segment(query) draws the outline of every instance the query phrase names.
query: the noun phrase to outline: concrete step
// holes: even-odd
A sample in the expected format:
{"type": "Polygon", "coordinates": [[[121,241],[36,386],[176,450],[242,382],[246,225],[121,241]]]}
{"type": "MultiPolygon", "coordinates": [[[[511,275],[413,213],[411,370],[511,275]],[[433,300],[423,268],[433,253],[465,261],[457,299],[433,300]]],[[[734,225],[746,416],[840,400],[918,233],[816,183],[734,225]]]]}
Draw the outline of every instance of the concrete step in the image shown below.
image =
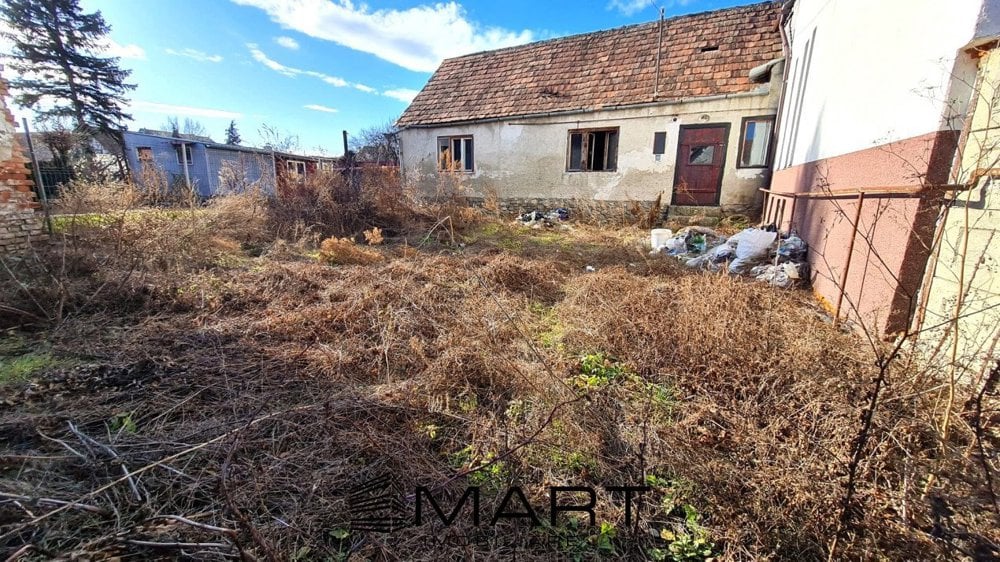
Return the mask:
{"type": "Polygon", "coordinates": [[[664,222],[667,227],[674,228],[681,228],[685,226],[699,226],[714,227],[720,222],[721,217],[714,216],[692,215],[675,215],[666,217],[664,222]]]}
{"type": "Polygon", "coordinates": [[[668,208],[667,216],[671,218],[675,217],[688,216],[716,217],[718,218],[722,217],[722,209],[718,206],[683,206],[673,205],[668,208]]]}

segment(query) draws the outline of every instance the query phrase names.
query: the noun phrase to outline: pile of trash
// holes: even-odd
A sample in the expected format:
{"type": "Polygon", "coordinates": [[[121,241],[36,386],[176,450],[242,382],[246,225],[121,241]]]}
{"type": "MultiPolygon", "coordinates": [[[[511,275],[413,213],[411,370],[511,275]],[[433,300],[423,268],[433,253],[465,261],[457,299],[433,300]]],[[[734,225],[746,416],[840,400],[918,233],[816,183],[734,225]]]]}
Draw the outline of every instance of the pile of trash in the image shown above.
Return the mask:
{"type": "Polygon", "coordinates": [[[654,255],[664,253],[685,262],[688,267],[719,271],[725,268],[729,273],[751,276],[758,280],[782,288],[789,288],[808,276],[806,258],[807,244],[793,232],[781,237],[774,229],[747,228],[727,238],[710,228],[697,226],[688,226],[674,234],[668,230],[658,229],[651,233],[651,243],[654,255]]]}
{"type": "Polygon", "coordinates": [[[545,227],[550,228],[554,227],[557,223],[568,221],[570,217],[570,213],[568,209],[564,208],[558,208],[545,212],[535,210],[520,215],[517,220],[527,226],[534,228],[540,228],[545,227]]]}

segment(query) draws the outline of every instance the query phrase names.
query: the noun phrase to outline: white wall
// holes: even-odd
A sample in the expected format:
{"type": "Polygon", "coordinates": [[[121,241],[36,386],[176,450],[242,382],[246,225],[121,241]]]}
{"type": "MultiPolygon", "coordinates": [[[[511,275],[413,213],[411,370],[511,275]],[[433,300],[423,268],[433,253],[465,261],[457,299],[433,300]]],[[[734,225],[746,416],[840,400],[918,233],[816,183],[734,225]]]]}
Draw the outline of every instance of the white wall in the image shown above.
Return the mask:
{"type": "Polygon", "coordinates": [[[776,112],[781,66],[777,64],[771,83],[760,85],[756,93],[712,100],[665,104],[648,107],[591,112],[568,115],[509,120],[445,127],[404,129],[400,134],[404,180],[425,190],[433,190],[438,182],[456,177],[476,196],[485,196],[490,190],[505,198],[579,198],[612,201],[636,200],[651,201],[662,191],[665,203],[669,203],[673,185],[678,136],[681,124],[729,124],[730,128],[720,204],[725,207],[754,207],[760,200],[759,188],[766,186],[768,178],[765,169],[736,169],[742,117],[772,115],[776,112]],[[619,127],[618,167],[616,172],[566,172],[568,131],[574,128],[619,127]],[[437,171],[437,137],[470,134],[474,136],[475,170],[472,174],[444,174],[437,171]],[[666,131],[667,139],[665,153],[658,160],[653,153],[653,138],[656,131],[666,131]]]}
{"type": "Polygon", "coordinates": [[[960,126],[975,77],[975,69],[969,58],[956,56],[973,37],[983,0],[796,0],[789,32],[793,56],[785,95],[776,169],[780,169],[960,126]]]}

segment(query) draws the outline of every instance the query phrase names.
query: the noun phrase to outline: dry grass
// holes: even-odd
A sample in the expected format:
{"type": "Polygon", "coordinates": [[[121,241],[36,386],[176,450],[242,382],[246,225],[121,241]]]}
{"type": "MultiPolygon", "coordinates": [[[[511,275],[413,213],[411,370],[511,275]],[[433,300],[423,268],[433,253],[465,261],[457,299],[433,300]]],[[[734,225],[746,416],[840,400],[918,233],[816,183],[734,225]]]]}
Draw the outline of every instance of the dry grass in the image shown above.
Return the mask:
{"type": "MultiPolygon", "coordinates": [[[[873,369],[871,349],[825,322],[804,293],[783,292],[729,277],[688,273],[667,260],[649,260],[637,242],[645,233],[583,227],[547,232],[459,219],[446,237],[426,236],[432,225],[445,229],[443,206],[416,211],[425,225],[363,221],[349,235],[378,225],[386,239],[378,249],[334,237],[324,241],[315,260],[313,239],[296,235],[328,228],[296,218],[304,226],[290,240],[275,242],[275,210],[234,199],[175,214],[131,213],[109,225],[83,225],[25,262],[4,262],[21,285],[4,284],[5,329],[81,366],[41,369],[3,387],[7,406],[0,421],[0,548],[41,559],[60,556],[398,560],[487,559],[683,559],[695,536],[709,541],[721,559],[823,559],[836,530],[846,464],[873,369]],[[471,483],[482,487],[485,522],[515,482],[547,519],[547,485],[591,485],[598,488],[597,526],[529,528],[523,521],[481,526],[471,546],[456,538],[475,530],[464,520],[445,530],[430,522],[386,534],[352,531],[348,489],[387,471],[402,496],[425,484],[451,505],[471,483]],[[638,529],[624,528],[622,501],[603,486],[651,484],[638,529]],[[37,498],[79,502],[65,510],[37,498]],[[122,467],[142,473],[123,479],[122,467]],[[62,299],[62,314],[49,312],[62,299]]],[[[862,467],[855,525],[838,551],[843,558],[946,559],[986,552],[999,540],[976,456],[963,454],[973,441],[969,430],[952,433],[949,458],[940,459],[929,415],[937,376],[904,359],[895,365],[862,467]],[[937,461],[942,463],[942,486],[921,499],[920,480],[937,461]]]]}

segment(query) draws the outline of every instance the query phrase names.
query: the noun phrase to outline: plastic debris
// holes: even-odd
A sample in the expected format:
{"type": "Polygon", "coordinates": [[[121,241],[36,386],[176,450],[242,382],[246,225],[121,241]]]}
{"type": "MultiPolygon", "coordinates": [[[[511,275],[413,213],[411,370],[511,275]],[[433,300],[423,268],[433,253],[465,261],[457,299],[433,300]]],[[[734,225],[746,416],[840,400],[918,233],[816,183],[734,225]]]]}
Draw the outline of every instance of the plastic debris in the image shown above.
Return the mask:
{"type": "Polygon", "coordinates": [[[788,288],[795,284],[795,282],[802,278],[806,264],[802,263],[786,262],[778,265],[767,265],[757,266],[751,269],[750,273],[756,280],[769,283],[770,285],[782,288],[788,288]]]}
{"type": "Polygon", "coordinates": [[[569,209],[564,208],[558,208],[545,212],[535,210],[519,215],[517,219],[526,226],[534,228],[539,228],[546,227],[550,228],[554,227],[556,223],[568,221],[570,217],[569,209]]]}
{"type": "Polygon", "coordinates": [[[776,287],[789,288],[808,277],[806,260],[807,244],[793,232],[783,238],[772,228],[747,228],[725,239],[709,227],[685,227],[652,253],[664,253],[682,260],[688,267],[719,271],[727,268],[730,273],[740,275],[746,274],[776,287]]]}
{"type": "Polygon", "coordinates": [[[596,270],[596,268],[590,265],[586,265],[588,266],[585,266],[585,271],[589,273],[591,272],[595,272],[596,270]]]}
{"type": "Polygon", "coordinates": [[[777,238],[777,233],[752,228],[744,230],[740,233],[735,253],[737,257],[729,264],[729,271],[733,273],[743,273],[759,262],[766,261],[768,257],[768,250],[777,238]]]}

